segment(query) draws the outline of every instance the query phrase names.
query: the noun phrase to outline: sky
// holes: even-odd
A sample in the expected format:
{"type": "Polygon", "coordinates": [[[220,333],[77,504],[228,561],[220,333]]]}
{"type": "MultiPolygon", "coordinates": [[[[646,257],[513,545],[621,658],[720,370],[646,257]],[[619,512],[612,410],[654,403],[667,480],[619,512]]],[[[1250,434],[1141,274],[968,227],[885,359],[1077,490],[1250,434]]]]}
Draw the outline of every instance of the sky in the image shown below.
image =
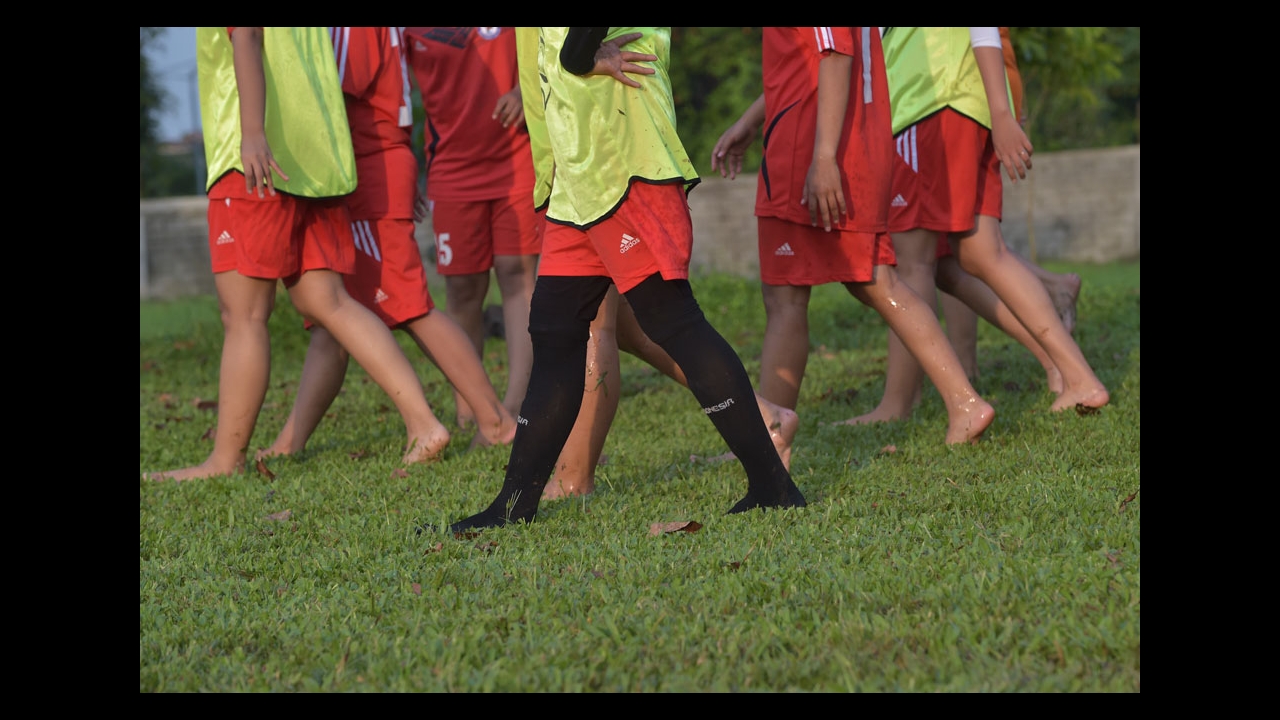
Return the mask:
{"type": "Polygon", "coordinates": [[[153,75],[167,95],[166,105],[159,116],[158,139],[162,141],[176,141],[199,127],[197,90],[195,76],[195,27],[169,27],[150,43],[147,53],[151,62],[153,75]]]}

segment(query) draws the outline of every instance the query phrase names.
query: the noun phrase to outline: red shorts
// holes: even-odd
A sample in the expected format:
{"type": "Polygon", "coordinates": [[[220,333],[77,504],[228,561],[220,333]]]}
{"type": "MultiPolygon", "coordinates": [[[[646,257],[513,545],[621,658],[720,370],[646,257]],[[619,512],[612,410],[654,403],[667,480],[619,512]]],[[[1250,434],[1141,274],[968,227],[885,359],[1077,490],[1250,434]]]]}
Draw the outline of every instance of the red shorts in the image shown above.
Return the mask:
{"type": "Polygon", "coordinates": [[[528,195],[518,197],[484,201],[432,201],[430,206],[437,253],[437,272],[445,276],[484,273],[492,269],[494,256],[538,255],[541,249],[541,241],[537,231],[538,218],[528,195]]]}
{"type": "Polygon", "coordinates": [[[585,230],[549,221],[545,224],[542,254],[538,270],[539,276],[606,276],[612,279],[620,292],[625,293],[656,272],[666,280],[687,279],[693,239],[692,220],[683,184],[655,184],[633,181],[625,199],[611,216],[585,230]]]}
{"type": "Polygon", "coordinates": [[[208,211],[209,243],[212,268],[214,274],[235,271],[247,277],[283,280],[290,288],[304,272],[323,268],[348,275],[355,270],[355,251],[352,241],[350,217],[344,198],[314,199],[279,193],[258,198],[256,193],[246,191],[244,174],[234,171],[218,180],[210,190],[208,211]]]}
{"type": "Polygon", "coordinates": [[[896,265],[896,257],[889,233],[848,232],[834,228],[830,233],[821,228],[771,217],[758,217],[758,246],[761,282],[770,285],[813,286],[836,282],[870,282],[876,265],[896,265]]]}
{"type": "Polygon", "coordinates": [[[421,252],[414,235],[415,222],[408,219],[354,220],[352,227],[356,252],[355,273],[343,277],[348,294],[379,316],[387,326],[393,328],[427,314],[435,307],[428,288],[427,276],[422,263],[421,252]]]}
{"type": "Polygon", "coordinates": [[[1000,219],[1002,215],[1002,183],[999,160],[995,152],[989,129],[949,108],[940,111],[905,129],[896,136],[897,158],[893,165],[892,192],[889,225],[891,233],[923,228],[945,232],[966,232],[973,229],[976,215],[986,215],[1000,219]]]}

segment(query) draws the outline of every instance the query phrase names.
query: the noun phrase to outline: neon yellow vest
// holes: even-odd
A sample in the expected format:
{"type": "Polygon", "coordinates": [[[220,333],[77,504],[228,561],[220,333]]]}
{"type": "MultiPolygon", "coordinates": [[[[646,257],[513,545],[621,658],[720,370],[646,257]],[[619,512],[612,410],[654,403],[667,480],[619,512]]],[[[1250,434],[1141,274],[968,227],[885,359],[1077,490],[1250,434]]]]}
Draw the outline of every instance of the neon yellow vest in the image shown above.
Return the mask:
{"type": "MultiPolygon", "coordinates": [[[[264,27],[263,65],[266,84],[265,130],[272,155],[290,180],[275,176],[275,189],[305,197],[330,197],[348,194],[356,188],[355,158],[333,48],[327,28],[319,27],[264,27]]],[[[231,41],[226,27],[201,27],[197,29],[197,62],[201,112],[208,176],[206,191],[224,174],[232,169],[242,171],[240,112],[231,41]]]]}
{"type": "Polygon", "coordinates": [[[554,171],[554,162],[545,120],[544,105],[538,67],[541,41],[538,27],[516,27],[516,34],[519,85],[521,89],[526,128],[529,134],[535,173],[535,185],[533,193],[534,207],[540,209],[548,203],[554,171]]]}
{"type": "Polygon", "coordinates": [[[688,190],[700,180],[676,132],[676,118],[668,69],[670,57],[670,27],[612,27],[606,39],[637,31],[645,35],[624,49],[656,55],[659,60],[648,64],[657,71],[652,75],[634,75],[643,87],[636,89],[607,76],[578,77],[563,69],[558,58],[569,28],[543,28],[539,64],[542,95],[546,99],[545,118],[554,158],[554,178],[546,217],[584,227],[606,217],[622,200],[633,178],[662,182],[683,182],[688,190]]]}
{"type": "Polygon", "coordinates": [[[882,39],[891,104],[892,130],[894,135],[939,110],[949,107],[985,126],[991,128],[991,117],[981,76],[970,43],[969,27],[892,27],[886,29],[882,39]]]}

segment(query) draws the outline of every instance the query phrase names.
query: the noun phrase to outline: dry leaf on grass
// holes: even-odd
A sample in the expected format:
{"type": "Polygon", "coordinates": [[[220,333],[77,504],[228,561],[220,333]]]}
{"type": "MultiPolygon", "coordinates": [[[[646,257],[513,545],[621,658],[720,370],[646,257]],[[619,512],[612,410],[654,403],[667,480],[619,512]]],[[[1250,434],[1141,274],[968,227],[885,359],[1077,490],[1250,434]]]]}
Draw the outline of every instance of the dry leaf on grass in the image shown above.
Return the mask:
{"type": "Polygon", "coordinates": [[[895,454],[898,450],[895,444],[890,444],[885,446],[880,449],[879,453],[883,455],[886,454],[895,454]]]}
{"type": "Polygon", "coordinates": [[[259,458],[256,464],[256,468],[259,473],[263,475],[269,480],[275,480],[275,475],[267,466],[263,458],[259,458]]]}
{"type": "Polygon", "coordinates": [[[289,519],[292,514],[291,509],[286,509],[279,512],[268,515],[266,519],[274,521],[283,521],[289,519]]]}
{"type": "Polygon", "coordinates": [[[691,533],[699,531],[703,526],[695,521],[674,521],[676,522],[656,523],[651,524],[649,532],[649,536],[655,536],[677,532],[687,532],[691,533]]]}
{"type": "Polygon", "coordinates": [[[411,583],[411,589],[414,594],[420,596],[422,593],[422,588],[420,583],[411,583]]]}
{"type": "Polygon", "coordinates": [[[205,400],[197,398],[193,401],[193,405],[198,409],[204,410],[217,409],[218,405],[218,400],[205,400]]]}
{"type": "Polygon", "coordinates": [[[410,474],[403,468],[397,468],[391,472],[391,477],[397,479],[407,478],[410,474]]]}

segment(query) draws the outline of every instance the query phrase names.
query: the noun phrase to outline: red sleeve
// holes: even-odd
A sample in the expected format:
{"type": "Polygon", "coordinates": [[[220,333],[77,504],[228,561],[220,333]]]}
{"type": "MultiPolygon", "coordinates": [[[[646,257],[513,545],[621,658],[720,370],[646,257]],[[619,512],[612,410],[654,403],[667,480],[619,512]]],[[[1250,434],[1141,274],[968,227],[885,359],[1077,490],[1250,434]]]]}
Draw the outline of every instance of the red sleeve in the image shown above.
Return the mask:
{"type": "Polygon", "coordinates": [[[333,35],[334,48],[343,92],[354,97],[363,97],[372,91],[382,60],[382,47],[387,40],[385,27],[342,27],[334,28],[333,35]]]}

